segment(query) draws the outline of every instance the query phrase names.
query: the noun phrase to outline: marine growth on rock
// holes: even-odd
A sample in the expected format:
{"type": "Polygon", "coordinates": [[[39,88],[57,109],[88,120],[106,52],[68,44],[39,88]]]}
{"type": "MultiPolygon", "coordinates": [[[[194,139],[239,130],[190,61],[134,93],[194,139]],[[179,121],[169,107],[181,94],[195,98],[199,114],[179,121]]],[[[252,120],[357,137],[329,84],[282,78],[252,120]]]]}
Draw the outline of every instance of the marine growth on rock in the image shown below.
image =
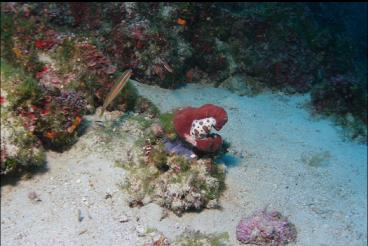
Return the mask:
{"type": "Polygon", "coordinates": [[[282,246],[295,241],[297,236],[297,232],[295,226],[291,223],[283,216],[279,212],[275,211],[269,212],[265,209],[264,210],[255,212],[254,214],[248,217],[242,219],[239,223],[236,228],[236,234],[237,240],[241,242],[241,243],[258,245],[265,246],[282,246]]]}

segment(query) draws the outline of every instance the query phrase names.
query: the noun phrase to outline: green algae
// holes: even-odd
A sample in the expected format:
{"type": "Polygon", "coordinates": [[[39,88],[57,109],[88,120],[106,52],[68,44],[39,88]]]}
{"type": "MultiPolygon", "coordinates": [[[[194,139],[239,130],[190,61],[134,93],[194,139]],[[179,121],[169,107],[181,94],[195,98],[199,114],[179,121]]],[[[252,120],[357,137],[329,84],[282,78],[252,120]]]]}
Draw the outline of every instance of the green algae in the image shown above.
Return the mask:
{"type": "Polygon", "coordinates": [[[159,118],[161,125],[168,136],[171,140],[173,140],[177,137],[173,124],[174,113],[164,113],[160,115],[159,118]]]}

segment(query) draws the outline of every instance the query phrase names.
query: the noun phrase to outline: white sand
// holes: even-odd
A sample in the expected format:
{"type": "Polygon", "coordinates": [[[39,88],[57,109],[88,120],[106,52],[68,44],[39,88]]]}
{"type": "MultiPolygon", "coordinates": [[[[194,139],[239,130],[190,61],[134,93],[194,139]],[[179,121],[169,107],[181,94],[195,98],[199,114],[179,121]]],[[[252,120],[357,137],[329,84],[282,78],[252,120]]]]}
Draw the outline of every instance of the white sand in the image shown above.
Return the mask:
{"type": "Polygon", "coordinates": [[[227,189],[221,198],[222,210],[205,210],[200,213],[188,213],[179,218],[172,214],[160,222],[161,208],[152,203],[141,208],[129,208],[124,193],[118,189],[118,183],[123,179],[124,169],[114,167],[114,159],[125,159],[127,150],[136,137],[125,136],[124,145],[116,145],[109,151],[101,152],[93,150],[93,129],[88,132],[70,151],[58,154],[52,152],[48,153],[48,171],[29,180],[18,182],[16,186],[6,185],[2,187],[1,212],[1,237],[2,245],[142,245],[142,239],[138,234],[142,228],[153,227],[159,229],[172,239],[186,229],[199,230],[210,233],[227,231],[230,236],[230,245],[236,245],[235,228],[240,218],[268,205],[270,209],[278,210],[288,217],[296,225],[298,232],[297,245],[305,246],[316,245],[367,245],[367,146],[342,140],[339,128],[329,121],[312,119],[308,112],[303,108],[303,104],[308,100],[308,96],[288,96],[268,93],[253,97],[240,97],[225,90],[198,85],[190,85],[175,91],[137,84],[140,93],[150,99],[163,111],[185,106],[199,106],[205,103],[213,103],[224,107],[229,115],[229,120],[220,133],[232,145],[231,150],[237,155],[228,155],[224,160],[229,167],[226,179],[227,189]],[[326,152],[328,157],[317,167],[308,165],[305,160],[314,155],[326,152]],[[38,193],[42,201],[33,203],[27,197],[29,190],[38,193]],[[85,219],[78,221],[78,208],[85,219]],[[105,199],[106,193],[110,193],[113,197],[105,199]]]}

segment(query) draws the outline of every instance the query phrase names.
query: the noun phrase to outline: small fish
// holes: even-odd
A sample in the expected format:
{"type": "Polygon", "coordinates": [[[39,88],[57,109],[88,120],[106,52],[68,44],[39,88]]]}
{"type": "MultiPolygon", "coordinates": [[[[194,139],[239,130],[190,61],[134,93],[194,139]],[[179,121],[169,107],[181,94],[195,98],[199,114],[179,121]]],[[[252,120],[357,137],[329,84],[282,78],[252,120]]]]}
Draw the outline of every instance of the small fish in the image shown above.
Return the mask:
{"type": "Polygon", "coordinates": [[[69,133],[73,133],[74,131],[79,125],[81,121],[81,117],[79,116],[77,116],[73,123],[67,130],[69,133]]]}
{"type": "Polygon", "coordinates": [[[108,95],[103,105],[102,110],[100,116],[101,117],[106,109],[109,105],[116,97],[119,93],[124,87],[132,74],[132,70],[130,69],[123,73],[123,74],[120,80],[115,85],[111,90],[108,95]]]}
{"type": "Polygon", "coordinates": [[[179,18],[177,20],[177,24],[181,25],[182,26],[186,26],[187,23],[185,19],[179,18]]]}
{"type": "Polygon", "coordinates": [[[165,77],[164,71],[163,70],[161,66],[162,65],[157,65],[157,64],[153,66],[153,70],[155,74],[159,76],[162,81],[165,77]]]}
{"type": "Polygon", "coordinates": [[[46,132],[45,137],[49,139],[49,140],[53,140],[56,136],[56,133],[51,131],[47,131],[49,132],[46,132]]]}
{"type": "Polygon", "coordinates": [[[172,69],[167,62],[163,62],[163,65],[166,70],[171,73],[173,73],[173,70],[172,69]]]}
{"type": "Polygon", "coordinates": [[[22,56],[22,51],[19,49],[15,47],[15,48],[12,49],[18,59],[19,58],[22,56]]]}
{"type": "Polygon", "coordinates": [[[95,122],[99,127],[104,128],[105,128],[105,126],[103,122],[104,121],[96,120],[95,122]]]}

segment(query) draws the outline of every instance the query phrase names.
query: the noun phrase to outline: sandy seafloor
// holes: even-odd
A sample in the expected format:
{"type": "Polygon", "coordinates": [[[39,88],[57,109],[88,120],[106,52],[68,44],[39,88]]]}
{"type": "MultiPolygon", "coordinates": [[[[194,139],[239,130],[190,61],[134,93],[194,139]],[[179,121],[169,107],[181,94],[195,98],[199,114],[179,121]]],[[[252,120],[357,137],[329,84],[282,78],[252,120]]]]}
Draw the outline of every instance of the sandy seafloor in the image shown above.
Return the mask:
{"type": "Polygon", "coordinates": [[[296,225],[298,233],[296,245],[307,246],[367,245],[367,146],[345,140],[341,137],[341,129],[328,120],[313,118],[304,106],[309,96],[288,96],[281,93],[268,92],[254,97],[240,97],[224,89],[210,87],[198,84],[191,84],[174,91],[145,85],[137,84],[140,93],[150,99],[164,112],[176,107],[191,106],[199,106],[205,103],[213,103],[224,107],[229,116],[229,121],[220,132],[224,139],[231,143],[231,153],[223,159],[228,168],[226,183],[227,188],[221,198],[221,210],[204,210],[199,213],[186,213],[181,218],[171,213],[166,219],[160,220],[162,209],[156,205],[151,203],[141,208],[129,208],[125,194],[117,187],[124,175],[124,170],[114,166],[114,156],[126,157],[127,146],[136,140],[128,135],[125,145],[116,145],[108,151],[93,151],[95,140],[92,130],[80,139],[71,150],[62,153],[48,152],[47,171],[35,175],[32,179],[19,181],[16,185],[7,184],[2,187],[1,202],[1,245],[142,245],[143,239],[139,234],[147,228],[156,228],[172,239],[187,229],[210,233],[215,232],[228,232],[230,236],[229,245],[238,245],[235,236],[235,228],[239,220],[266,206],[270,209],[278,210],[296,225]],[[30,191],[35,191],[41,199],[38,203],[27,198],[30,191]],[[313,157],[324,156],[323,160],[314,166],[307,163],[313,157]],[[89,148],[81,147],[88,144],[89,148]]]}

